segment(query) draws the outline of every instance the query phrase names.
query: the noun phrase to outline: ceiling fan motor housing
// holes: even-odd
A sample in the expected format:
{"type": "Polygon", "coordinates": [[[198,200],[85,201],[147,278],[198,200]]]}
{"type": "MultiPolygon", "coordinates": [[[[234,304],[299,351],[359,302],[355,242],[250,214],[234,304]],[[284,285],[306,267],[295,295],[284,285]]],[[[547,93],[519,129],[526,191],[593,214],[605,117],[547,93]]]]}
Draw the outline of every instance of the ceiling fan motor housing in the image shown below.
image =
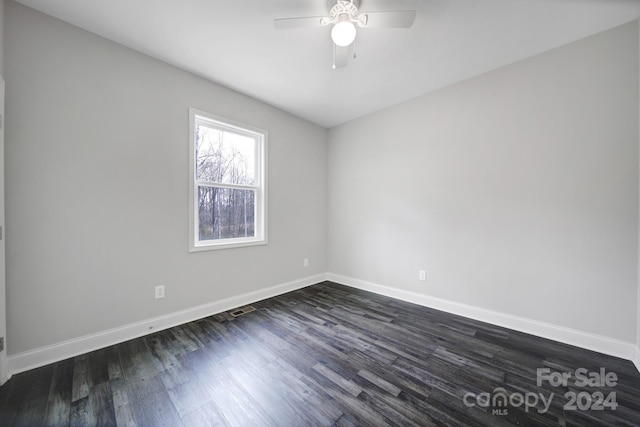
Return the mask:
{"type": "Polygon", "coordinates": [[[347,15],[349,19],[355,19],[358,14],[359,0],[328,0],[328,6],[330,11],[329,14],[332,18],[336,20],[340,20],[340,16],[347,15]]]}

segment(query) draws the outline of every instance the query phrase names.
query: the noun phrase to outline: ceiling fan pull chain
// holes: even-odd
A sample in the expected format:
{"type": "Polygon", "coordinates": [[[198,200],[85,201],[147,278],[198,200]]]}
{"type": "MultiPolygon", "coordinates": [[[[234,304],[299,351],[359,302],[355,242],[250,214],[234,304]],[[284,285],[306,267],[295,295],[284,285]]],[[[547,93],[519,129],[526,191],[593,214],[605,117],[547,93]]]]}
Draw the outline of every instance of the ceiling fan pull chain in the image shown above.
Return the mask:
{"type": "Polygon", "coordinates": [[[332,54],[333,58],[332,63],[332,69],[336,69],[336,46],[333,42],[332,44],[332,54]]]}

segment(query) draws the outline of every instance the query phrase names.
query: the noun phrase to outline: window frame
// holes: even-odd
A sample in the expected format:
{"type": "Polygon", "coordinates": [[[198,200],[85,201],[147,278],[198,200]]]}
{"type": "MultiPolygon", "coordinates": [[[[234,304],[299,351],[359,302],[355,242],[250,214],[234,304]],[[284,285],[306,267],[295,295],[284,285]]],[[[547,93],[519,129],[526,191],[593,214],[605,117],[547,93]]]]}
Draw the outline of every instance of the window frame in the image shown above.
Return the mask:
{"type": "Polygon", "coordinates": [[[195,252],[261,245],[267,245],[267,176],[266,172],[267,164],[267,132],[261,129],[202,111],[194,108],[189,108],[189,252],[195,252]],[[254,210],[254,236],[206,240],[199,240],[199,213],[198,206],[199,200],[198,189],[203,183],[197,179],[195,130],[198,123],[202,123],[215,129],[231,132],[250,137],[256,141],[255,148],[255,183],[251,185],[222,183],[206,184],[213,187],[232,189],[250,189],[255,191],[254,210]]]}

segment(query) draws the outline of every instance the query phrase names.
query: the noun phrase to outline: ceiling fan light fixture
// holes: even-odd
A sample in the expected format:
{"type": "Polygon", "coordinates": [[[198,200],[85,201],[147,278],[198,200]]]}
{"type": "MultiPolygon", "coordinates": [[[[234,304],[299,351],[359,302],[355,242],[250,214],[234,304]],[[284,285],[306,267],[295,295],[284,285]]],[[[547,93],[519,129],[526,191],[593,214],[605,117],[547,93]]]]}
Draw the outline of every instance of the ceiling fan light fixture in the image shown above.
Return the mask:
{"type": "Polygon", "coordinates": [[[333,41],[337,46],[341,47],[345,47],[351,44],[355,40],[356,34],[356,27],[352,22],[348,21],[342,21],[335,24],[331,31],[331,37],[333,41]]]}

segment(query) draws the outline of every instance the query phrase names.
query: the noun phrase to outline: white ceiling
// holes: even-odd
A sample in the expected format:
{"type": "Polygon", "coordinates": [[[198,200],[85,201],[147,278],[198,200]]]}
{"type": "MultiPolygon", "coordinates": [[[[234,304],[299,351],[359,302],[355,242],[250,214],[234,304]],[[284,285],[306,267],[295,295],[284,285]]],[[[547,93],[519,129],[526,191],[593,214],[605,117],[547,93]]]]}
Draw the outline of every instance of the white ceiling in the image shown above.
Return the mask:
{"type": "Polygon", "coordinates": [[[328,28],[286,30],[274,30],[273,19],[302,16],[320,16],[328,14],[325,0],[16,0],[25,5],[236,90],[326,127],[330,127],[400,102],[633,20],[640,16],[640,0],[361,0],[360,11],[417,9],[417,17],[412,29],[361,29],[357,38],[357,58],[344,69],[332,70],[331,65],[332,47],[328,28]]]}

